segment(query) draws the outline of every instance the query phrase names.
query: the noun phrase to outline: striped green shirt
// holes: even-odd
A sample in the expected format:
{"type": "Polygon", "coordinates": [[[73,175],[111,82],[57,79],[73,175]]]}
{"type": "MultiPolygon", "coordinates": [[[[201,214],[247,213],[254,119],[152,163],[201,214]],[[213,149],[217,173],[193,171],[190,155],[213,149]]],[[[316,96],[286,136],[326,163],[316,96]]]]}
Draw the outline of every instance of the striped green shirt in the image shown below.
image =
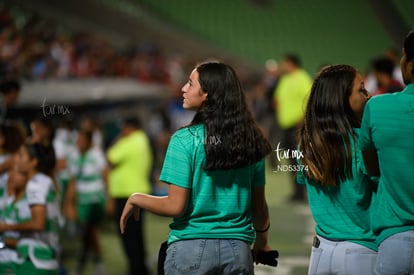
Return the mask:
{"type": "Polygon", "coordinates": [[[365,108],[361,129],[361,133],[359,141],[359,147],[363,150],[377,150],[381,175],[378,187],[378,194],[374,201],[374,205],[372,215],[373,227],[374,233],[378,234],[377,243],[379,244],[392,235],[414,229],[414,186],[412,168],[412,163],[414,159],[414,84],[410,84],[401,92],[390,94],[376,96],[369,100],[365,108]]]}
{"type": "MultiPolygon", "coordinates": [[[[321,187],[320,184],[308,179],[305,175],[303,171],[298,173],[297,178],[297,182],[301,184],[306,184],[310,208],[316,224],[315,230],[317,234],[324,238],[332,240],[353,242],[364,246],[376,251],[378,250],[375,240],[375,236],[371,230],[370,217],[371,203],[375,188],[375,185],[366,174],[361,152],[355,145],[351,138],[352,159],[352,178],[340,182],[337,186],[331,187],[321,187]]],[[[356,136],[359,132],[359,129],[354,129],[356,136]]],[[[338,169],[344,169],[339,166],[338,169]]]]}
{"type": "Polygon", "coordinates": [[[3,212],[5,209],[8,203],[8,201],[7,196],[8,198],[7,192],[8,174],[9,173],[4,173],[0,175],[0,219],[4,218],[3,217],[3,212]]]}
{"type": "Polygon", "coordinates": [[[106,164],[105,156],[101,150],[96,148],[91,148],[82,155],[77,151],[70,157],[70,168],[69,168],[71,176],[76,179],[76,188],[77,204],[88,204],[101,202],[105,200],[105,187],[103,178],[103,174],[106,164]]]}
{"type": "Polygon", "coordinates": [[[255,236],[252,226],[251,205],[251,191],[253,186],[260,186],[265,184],[265,169],[264,160],[258,162],[245,168],[207,172],[203,169],[206,159],[204,144],[208,141],[220,146],[220,137],[205,136],[204,126],[196,125],[178,130],[171,138],[160,177],[161,181],[191,190],[186,210],[182,216],[174,219],[170,226],[169,243],[181,240],[198,238],[237,239],[252,243],[255,236]]]}
{"type": "MultiPolygon", "coordinates": [[[[29,180],[26,187],[26,195],[27,203],[30,207],[34,205],[45,205],[47,213],[46,222],[46,228],[40,232],[22,232],[17,245],[17,251],[22,259],[30,258],[31,261],[38,269],[57,270],[58,266],[59,241],[58,236],[58,220],[60,216],[60,207],[52,179],[44,174],[38,173],[29,180]]],[[[20,222],[23,222],[31,219],[31,211],[27,208],[23,208],[17,213],[16,220],[20,222]]]]}
{"type": "MultiPolygon", "coordinates": [[[[19,222],[17,215],[18,215],[19,211],[25,211],[26,209],[30,210],[25,196],[24,196],[16,202],[13,194],[12,196],[7,195],[7,190],[0,199],[0,204],[2,205],[3,211],[1,214],[1,218],[2,222],[9,224],[15,224],[19,222]]],[[[19,261],[18,256],[16,249],[7,247],[0,249],[0,274],[14,274],[16,266],[19,261]]],[[[8,239],[18,240],[20,233],[15,231],[6,231],[2,233],[3,240],[8,239]]],[[[6,178],[5,186],[7,187],[7,173],[1,175],[6,178]]]]}

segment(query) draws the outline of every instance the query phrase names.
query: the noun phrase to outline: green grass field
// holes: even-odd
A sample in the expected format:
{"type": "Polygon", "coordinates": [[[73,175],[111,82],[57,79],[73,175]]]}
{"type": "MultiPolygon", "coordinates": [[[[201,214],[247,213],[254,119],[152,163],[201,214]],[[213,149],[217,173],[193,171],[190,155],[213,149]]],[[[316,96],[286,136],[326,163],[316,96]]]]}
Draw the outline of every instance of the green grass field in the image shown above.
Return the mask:
{"type": "MultiPolygon", "coordinates": [[[[273,268],[265,266],[256,266],[256,274],[289,274],[296,275],[307,274],[307,268],[310,252],[311,242],[313,234],[313,224],[307,204],[296,204],[288,203],[288,198],[291,193],[291,184],[289,175],[282,172],[276,173],[272,171],[272,165],[267,165],[267,199],[271,216],[270,243],[271,247],[278,250],[280,255],[278,268],[273,268]]],[[[108,219],[103,225],[101,229],[101,242],[103,247],[105,267],[108,275],[119,275],[126,274],[127,268],[120,241],[115,232],[115,224],[112,219],[108,219]]],[[[146,216],[146,234],[148,260],[150,268],[155,272],[156,268],[158,250],[160,243],[166,239],[169,230],[168,225],[172,219],[155,216],[149,213],[146,216]]],[[[63,261],[68,271],[74,270],[76,257],[79,252],[79,240],[63,241],[64,253],[63,261]]],[[[92,274],[92,264],[89,263],[86,274],[92,274]]]]}

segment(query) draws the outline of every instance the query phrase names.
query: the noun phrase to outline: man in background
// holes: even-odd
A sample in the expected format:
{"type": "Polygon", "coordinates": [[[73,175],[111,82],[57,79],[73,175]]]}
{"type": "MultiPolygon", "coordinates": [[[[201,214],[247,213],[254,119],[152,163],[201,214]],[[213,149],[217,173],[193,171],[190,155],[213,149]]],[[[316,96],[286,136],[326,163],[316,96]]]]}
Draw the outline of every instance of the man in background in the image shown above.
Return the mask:
{"type": "MultiPolygon", "coordinates": [[[[308,73],[301,68],[301,61],[299,57],[293,54],[286,54],[282,63],[282,75],[274,92],[274,97],[277,121],[282,131],[282,136],[280,144],[283,149],[292,151],[297,149],[297,130],[303,119],[307,101],[312,85],[312,80],[308,73]]],[[[293,189],[293,194],[290,200],[293,201],[305,201],[305,190],[304,186],[295,183],[295,174],[291,172],[293,189]]],[[[296,159],[289,158],[289,162],[288,165],[296,165],[296,159]]]]}
{"type": "MultiPolygon", "coordinates": [[[[120,135],[118,139],[113,146],[108,149],[107,156],[111,169],[109,173],[109,195],[113,204],[116,223],[118,227],[123,208],[127,200],[132,193],[139,192],[148,194],[151,190],[150,179],[153,159],[150,144],[146,134],[140,128],[140,123],[137,118],[132,117],[124,120],[120,135]]],[[[126,232],[121,235],[124,250],[128,258],[129,268],[129,274],[133,275],[140,274],[144,275],[149,274],[146,264],[145,248],[143,234],[143,216],[142,210],[139,221],[130,218],[126,227],[126,232]]]]}

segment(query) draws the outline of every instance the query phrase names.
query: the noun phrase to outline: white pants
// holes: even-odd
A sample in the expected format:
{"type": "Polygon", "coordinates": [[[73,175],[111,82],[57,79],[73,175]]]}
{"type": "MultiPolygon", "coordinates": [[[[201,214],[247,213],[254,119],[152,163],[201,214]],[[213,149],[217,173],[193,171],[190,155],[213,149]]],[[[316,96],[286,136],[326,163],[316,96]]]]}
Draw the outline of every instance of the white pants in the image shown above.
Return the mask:
{"type": "Polygon", "coordinates": [[[310,275],[355,275],[359,274],[368,275],[374,274],[374,270],[377,254],[376,252],[364,246],[352,242],[344,241],[337,242],[328,240],[321,237],[317,236],[320,242],[319,247],[312,247],[310,262],[308,273],[310,275]]]}

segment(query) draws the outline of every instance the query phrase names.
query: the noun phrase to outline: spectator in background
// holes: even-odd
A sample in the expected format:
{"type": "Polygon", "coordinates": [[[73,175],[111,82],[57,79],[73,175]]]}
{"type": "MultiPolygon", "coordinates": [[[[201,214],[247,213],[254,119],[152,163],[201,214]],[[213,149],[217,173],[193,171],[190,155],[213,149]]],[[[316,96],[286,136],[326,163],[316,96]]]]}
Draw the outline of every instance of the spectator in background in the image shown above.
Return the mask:
{"type": "MultiPolygon", "coordinates": [[[[312,80],[308,73],[301,68],[301,61],[297,55],[291,54],[286,54],[282,63],[282,75],[274,92],[274,97],[277,121],[282,131],[282,138],[278,146],[285,150],[293,150],[297,149],[297,136],[298,128],[301,124],[303,119],[308,97],[312,84],[312,80]]],[[[295,175],[292,173],[293,194],[290,201],[305,201],[305,190],[304,186],[295,184],[295,175]]],[[[289,158],[289,165],[296,165],[296,159],[289,158]]]]}
{"type": "Polygon", "coordinates": [[[255,85],[252,92],[253,95],[251,101],[253,113],[255,119],[261,127],[264,133],[265,137],[269,139],[270,137],[275,138],[276,134],[276,130],[274,126],[277,126],[275,122],[275,116],[274,103],[273,98],[275,89],[277,85],[279,79],[280,71],[278,63],[272,59],[268,59],[265,64],[265,70],[264,74],[259,81],[258,85],[255,85]]]}
{"type": "Polygon", "coordinates": [[[414,274],[414,220],[414,188],[412,172],[412,161],[414,157],[414,145],[413,141],[414,129],[414,29],[406,37],[404,41],[402,56],[400,63],[404,82],[407,86],[403,91],[390,95],[384,95],[372,98],[366,105],[362,121],[358,146],[363,150],[365,164],[372,175],[380,175],[377,194],[374,199],[371,218],[373,230],[377,237],[379,248],[376,266],[374,274],[414,274]]]}
{"type": "Polygon", "coordinates": [[[106,196],[104,178],[104,174],[106,167],[106,161],[103,153],[99,147],[93,147],[92,140],[92,133],[82,130],[78,133],[77,142],[77,150],[71,156],[69,162],[69,169],[71,177],[65,200],[65,216],[72,221],[76,220],[80,224],[82,236],[82,248],[79,255],[76,271],[76,274],[83,274],[85,269],[88,253],[92,250],[95,267],[94,275],[104,275],[104,269],[98,231],[98,226],[104,217],[106,196]]]}
{"type": "Polygon", "coordinates": [[[57,196],[57,187],[52,179],[52,175],[55,164],[55,157],[53,148],[39,143],[26,143],[20,147],[16,160],[16,169],[27,176],[28,180],[26,187],[25,198],[29,207],[22,211],[16,211],[16,219],[19,223],[4,223],[0,224],[0,232],[11,231],[16,231],[22,233],[17,243],[17,249],[19,252],[19,261],[16,274],[57,274],[58,266],[58,258],[60,250],[59,244],[58,231],[57,233],[60,209],[57,196]]]}
{"type": "Polygon", "coordinates": [[[12,169],[13,168],[17,153],[19,150],[22,144],[24,144],[26,138],[26,134],[23,128],[20,124],[14,123],[8,122],[10,123],[4,123],[0,125],[0,220],[4,210],[8,202],[9,192],[13,187],[8,184],[9,178],[9,174],[12,169]]]}
{"type": "MultiPolygon", "coordinates": [[[[30,209],[25,195],[27,182],[27,176],[24,172],[18,171],[15,167],[8,172],[9,176],[6,185],[6,192],[1,196],[0,201],[2,205],[1,219],[1,221],[7,224],[15,224],[19,222],[18,218],[20,213],[24,212],[29,213],[30,209]]],[[[17,274],[17,268],[19,260],[17,251],[16,250],[18,240],[21,234],[20,232],[10,231],[12,230],[3,232],[0,244],[1,245],[0,254],[0,274],[17,274]]]]}
{"type": "Polygon", "coordinates": [[[403,79],[399,61],[400,59],[400,55],[399,50],[398,50],[395,48],[388,48],[385,52],[385,57],[392,61],[394,67],[393,72],[393,78],[397,80],[400,84],[404,86],[404,81],[403,79]]]}
{"type": "MultiPolygon", "coordinates": [[[[153,158],[150,143],[146,134],[141,128],[139,120],[134,117],[124,119],[120,135],[118,139],[113,146],[108,149],[107,156],[111,169],[109,173],[109,195],[113,204],[115,215],[115,220],[118,225],[125,204],[131,194],[137,192],[148,194],[151,192],[151,186],[150,179],[151,175],[153,158]]],[[[144,219],[138,221],[131,219],[128,222],[128,227],[125,233],[121,235],[123,247],[128,259],[130,275],[140,274],[145,275],[149,274],[146,264],[146,256],[143,227],[144,219]]]]}
{"type": "Polygon", "coordinates": [[[69,158],[72,153],[76,151],[76,145],[77,131],[73,127],[73,121],[69,118],[62,118],[60,126],[56,130],[55,136],[53,140],[53,145],[55,150],[57,166],[56,164],[56,178],[58,182],[60,191],[64,198],[69,183],[70,177],[69,173],[68,164],[69,158]]]}
{"type": "Polygon", "coordinates": [[[104,148],[104,144],[103,135],[99,124],[98,121],[90,117],[86,117],[81,120],[80,127],[81,130],[87,131],[92,133],[92,145],[102,149],[104,148]]]}
{"type": "Polygon", "coordinates": [[[394,78],[394,66],[393,62],[389,59],[385,57],[381,57],[374,60],[372,64],[373,68],[374,75],[377,83],[378,89],[373,94],[376,95],[387,93],[393,93],[397,91],[400,91],[403,87],[398,80],[394,78]]]}
{"type": "Polygon", "coordinates": [[[0,101],[0,122],[6,119],[7,117],[7,109],[14,105],[17,101],[19,96],[19,93],[21,88],[20,84],[18,80],[9,78],[10,79],[4,79],[0,84],[0,94],[1,92],[0,101]]]}
{"type": "MultiPolygon", "coordinates": [[[[393,65],[392,74],[393,79],[399,82],[399,84],[403,87],[404,87],[404,83],[402,77],[401,71],[398,60],[399,60],[399,55],[397,51],[393,48],[390,48],[385,51],[383,55],[372,61],[371,64],[372,64],[377,60],[384,58],[385,58],[391,61],[393,65]]],[[[373,94],[380,89],[379,84],[376,78],[373,70],[373,66],[371,66],[371,70],[367,75],[365,81],[365,86],[368,92],[372,94],[373,94]]]]}

